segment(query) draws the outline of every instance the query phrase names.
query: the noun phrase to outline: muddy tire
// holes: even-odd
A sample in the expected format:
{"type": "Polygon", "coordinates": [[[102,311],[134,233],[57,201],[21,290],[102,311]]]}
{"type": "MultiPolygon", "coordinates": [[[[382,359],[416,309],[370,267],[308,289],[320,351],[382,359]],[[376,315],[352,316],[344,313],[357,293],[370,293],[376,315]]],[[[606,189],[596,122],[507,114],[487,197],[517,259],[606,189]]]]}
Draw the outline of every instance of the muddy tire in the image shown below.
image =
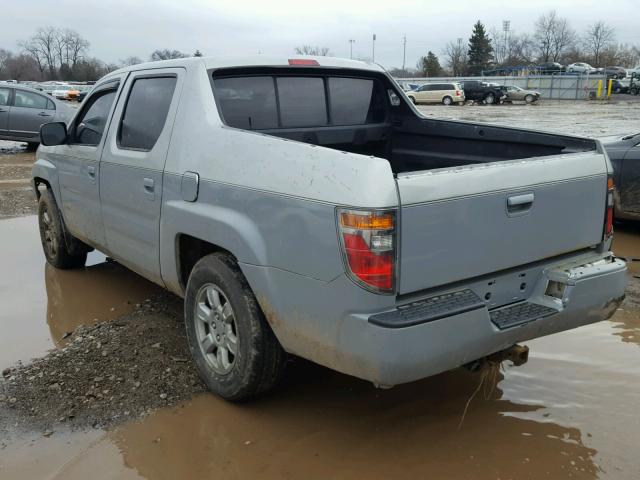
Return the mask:
{"type": "Polygon", "coordinates": [[[185,321],[188,343],[200,377],[211,391],[230,401],[244,401],[273,389],[283,375],[287,357],[267,322],[253,293],[233,258],[229,254],[215,253],[206,256],[197,262],[190,274],[185,295],[185,321]]]}
{"type": "Polygon", "coordinates": [[[55,199],[51,192],[47,189],[42,191],[38,203],[38,219],[41,241],[45,257],[48,263],[57,268],[62,269],[69,269],[78,268],[84,266],[89,248],[70,234],[65,235],[63,221],[55,199]]]}

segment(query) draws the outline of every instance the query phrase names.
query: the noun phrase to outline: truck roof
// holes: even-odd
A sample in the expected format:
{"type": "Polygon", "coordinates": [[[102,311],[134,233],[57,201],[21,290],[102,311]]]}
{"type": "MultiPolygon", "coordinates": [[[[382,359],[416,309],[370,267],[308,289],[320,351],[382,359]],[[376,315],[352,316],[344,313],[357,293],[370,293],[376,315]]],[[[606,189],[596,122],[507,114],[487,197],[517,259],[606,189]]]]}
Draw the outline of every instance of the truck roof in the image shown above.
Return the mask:
{"type": "Polygon", "coordinates": [[[288,56],[255,55],[251,56],[227,56],[193,57],[142,63],[118,69],[110,74],[116,74],[143,69],[177,67],[201,63],[207,70],[212,69],[235,67],[282,67],[290,66],[290,60],[316,60],[320,67],[345,68],[381,72],[385,71],[383,67],[374,63],[334,57],[318,56],[310,56],[293,54],[288,56]]]}

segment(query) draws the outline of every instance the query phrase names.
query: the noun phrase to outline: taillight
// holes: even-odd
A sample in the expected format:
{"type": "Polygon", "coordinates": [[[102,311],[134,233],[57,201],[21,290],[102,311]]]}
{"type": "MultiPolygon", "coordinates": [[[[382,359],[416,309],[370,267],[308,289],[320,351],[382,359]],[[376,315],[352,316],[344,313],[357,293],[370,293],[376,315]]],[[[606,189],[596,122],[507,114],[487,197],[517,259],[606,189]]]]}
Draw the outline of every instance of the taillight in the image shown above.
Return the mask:
{"type": "Polygon", "coordinates": [[[313,59],[288,59],[288,61],[289,65],[310,66],[319,66],[319,62],[317,60],[313,59]]]}
{"type": "Polygon", "coordinates": [[[455,93],[456,96],[461,96],[461,94],[460,90],[456,90],[455,93]]]}
{"type": "Polygon", "coordinates": [[[608,177],[607,184],[606,211],[605,218],[604,239],[606,240],[610,238],[613,234],[614,203],[614,181],[612,177],[608,177]]]}
{"type": "Polygon", "coordinates": [[[396,242],[395,233],[396,223],[395,210],[372,211],[337,209],[337,216],[340,239],[348,275],[359,285],[377,293],[392,293],[395,286],[396,242]]]}

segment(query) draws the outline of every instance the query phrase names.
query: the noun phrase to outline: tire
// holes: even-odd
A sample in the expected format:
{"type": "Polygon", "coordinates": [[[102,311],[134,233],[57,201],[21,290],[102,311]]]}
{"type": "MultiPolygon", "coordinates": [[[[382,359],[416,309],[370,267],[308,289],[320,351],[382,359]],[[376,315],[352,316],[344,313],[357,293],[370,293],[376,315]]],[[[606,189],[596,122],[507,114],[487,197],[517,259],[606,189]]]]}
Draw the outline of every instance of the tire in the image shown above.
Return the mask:
{"type": "Polygon", "coordinates": [[[452,104],[453,102],[453,101],[452,97],[448,96],[445,96],[442,100],[442,104],[448,106],[452,104]]]}
{"type": "Polygon", "coordinates": [[[527,94],[524,99],[527,104],[529,104],[533,103],[535,99],[534,99],[533,95],[527,94]]]}
{"type": "Polygon", "coordinates": [[[40,198],[38,202],[38,219],[41,241],[46,260],[49,264],[59,269],[72,269],[82,267],[85,265],[89,248],[79,240],[69,234],[65,236],[65,232],[62,217],[52,194],[48,189],[41,192],[40,198]]]}
{"type": "Polygon", "coordinates": [[[495,95],[492,93],[488,93],[484,98],[484,102],[489,105],[491,105],[495,103],[495,95]]]}
{"type": "Polygon", "coordinates": [[[409,98],[415,106],[416,104],[417,106],[417,103],[415,97],[411,96],[409,96],[409,98]]]}
{"type": "Polygon", "coordinates": [[[614,93],[619,94],[621,93],[621,87],[620,89],[619,87],[615,89],[614,92],[614,93]]]}
{"type": "Polygon", "coordinates": [[[229,254],[215,253],[204,257],[197,262],[190,274],[186,290],[184,309],[188,344],[199,375],[210,390],[228,401],[244,401],[273,389],[283,375],[287,360],[286,355],[267,322],[253,293],[234,259],[229,254]]]}
{"type": "Polygon", "coordinates": [[[27,145],[27,151],[31,152],[36,151],[39,145],[39,143],[37,142],[28,142],[27,145]]]}

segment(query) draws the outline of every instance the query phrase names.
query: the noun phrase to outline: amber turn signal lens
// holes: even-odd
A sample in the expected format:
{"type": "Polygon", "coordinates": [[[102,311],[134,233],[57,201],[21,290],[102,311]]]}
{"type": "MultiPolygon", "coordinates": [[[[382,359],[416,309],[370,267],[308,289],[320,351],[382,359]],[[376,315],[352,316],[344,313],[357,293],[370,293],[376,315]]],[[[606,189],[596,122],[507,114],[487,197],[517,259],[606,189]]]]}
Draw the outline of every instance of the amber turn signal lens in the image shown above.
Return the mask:
{"type": "Polygon", "coordinates": [[[372,212],[363,214],[347,212],[342,212],[340,216],[340,222],[342,227],[350,228],[360,230],[369,230],[373,229],[378,230],[386,230],[394,228],[394,218],[393,214],[372,212]]]}

